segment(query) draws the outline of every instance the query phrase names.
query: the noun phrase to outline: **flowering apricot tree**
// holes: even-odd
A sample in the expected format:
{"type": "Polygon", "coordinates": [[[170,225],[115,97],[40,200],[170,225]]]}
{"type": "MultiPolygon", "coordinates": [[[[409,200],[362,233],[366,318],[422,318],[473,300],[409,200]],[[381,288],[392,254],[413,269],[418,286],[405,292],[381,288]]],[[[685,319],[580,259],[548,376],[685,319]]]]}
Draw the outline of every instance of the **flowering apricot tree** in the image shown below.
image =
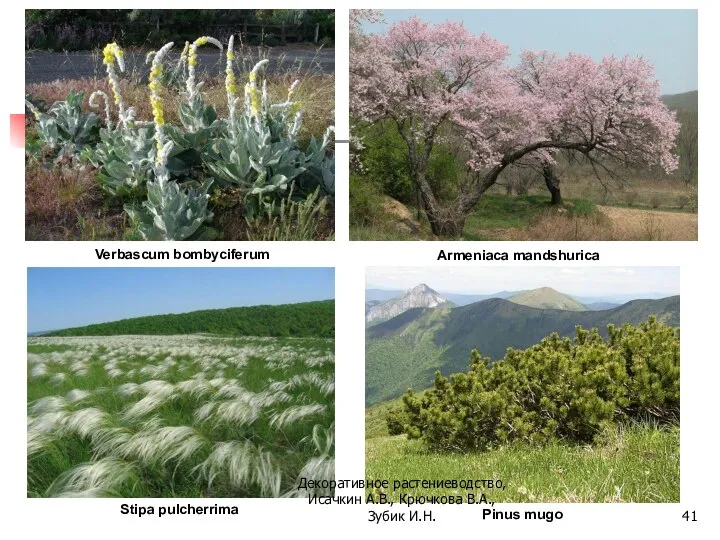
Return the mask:
{"type": "Polygon", "coordinates": [[[599,62],[575,53],[561,58],[548,53],[524,53],[519,67],[507,67],[508,47],[485,34],[475,36],[460,24],[448,22],[432,26],[415,17],[393,25],[385,35],[368,36],[351,48],[351,113],[359,122],[393,121],[407,146],[409,173],[419,192],[433,232],[441,236],[460,236],[466,217],[507,166],[530,158],[542,164],[552,164],[556,149],[582,153],[602,168],[608,161],[661,166],[668,172],[678,167],[673,145],[679,128],[673,114],[662,103],[651,65],[643,59],[608,57],[599,62]],[[467,151],[467,173],[454,202],[439,201],[427,177],[428,160],[439,136],[446,131],[461,136],[467,151]]]}

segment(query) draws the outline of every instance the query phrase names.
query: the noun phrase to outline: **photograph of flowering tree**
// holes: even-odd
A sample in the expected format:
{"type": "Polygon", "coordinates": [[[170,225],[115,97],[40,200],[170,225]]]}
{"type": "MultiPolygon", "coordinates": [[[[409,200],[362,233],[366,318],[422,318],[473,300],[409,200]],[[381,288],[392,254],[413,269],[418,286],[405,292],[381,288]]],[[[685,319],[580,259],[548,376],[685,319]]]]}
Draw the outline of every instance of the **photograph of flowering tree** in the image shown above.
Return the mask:
{"type": "Polygon", "coordinates": [[[350,212],[351,240],[427,240],[445,238],[476,240],[697,240],[697,143],[697,10],[391,10],[352,10],[350,24],[350,78],[351,148],[350,212]]]}
{"type": "Polygon", "coordinates": [[[26,10],[26,240],[330,240],[334,238],[334,10],[26,10]]]}

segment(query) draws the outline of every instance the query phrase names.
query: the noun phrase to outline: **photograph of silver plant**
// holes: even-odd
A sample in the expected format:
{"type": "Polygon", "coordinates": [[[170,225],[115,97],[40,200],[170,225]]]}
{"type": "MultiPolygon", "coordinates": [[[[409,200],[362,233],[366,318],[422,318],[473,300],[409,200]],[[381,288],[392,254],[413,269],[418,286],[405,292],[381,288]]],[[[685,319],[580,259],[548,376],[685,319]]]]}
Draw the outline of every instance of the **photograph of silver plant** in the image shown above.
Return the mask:
{"type": "Polygon", "coordinates": [[[334,10],[162,10],[85,10],[79,15],[68,10],[26,10],[26,240],[328,240],[334,238],[334,10]],[[214,32],[220,39],[199,32],[214,32]]]}

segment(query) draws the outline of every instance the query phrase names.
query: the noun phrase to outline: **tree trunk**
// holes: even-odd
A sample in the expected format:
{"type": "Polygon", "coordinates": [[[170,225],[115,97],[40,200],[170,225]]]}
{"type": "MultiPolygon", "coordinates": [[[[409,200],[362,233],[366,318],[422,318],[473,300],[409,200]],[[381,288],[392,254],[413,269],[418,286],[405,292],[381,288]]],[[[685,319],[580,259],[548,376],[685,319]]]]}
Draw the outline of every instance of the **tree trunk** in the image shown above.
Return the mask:
{"type": "Polygon", "coordinates": [[[433,234],[439,237],[448,238],[458,238],[462,237],[464,228],[465,218],[464,216],[442,217],[428,213],[428,217],[433,234]]]}
{"type": "Polygon", "coordinates": [[[542,171],[546,186],[551,195],[551,204],[554,206],[559,206],[563,205],[560,187],[560,182],[557,176],[554,165],[546,162],[542,167],[542,171]]]}
{"type": "Polygon", "coordinates": [[[413,172],[412,177],[418,189],[418,193],[422,208],[429,221],[432,232],[439,237],[458,238],[462,236],[466,214],[462,211],[461,204],[455,207],[449,208],[442,207],[435,197],[423,171],[416,168],[413,172]]]}

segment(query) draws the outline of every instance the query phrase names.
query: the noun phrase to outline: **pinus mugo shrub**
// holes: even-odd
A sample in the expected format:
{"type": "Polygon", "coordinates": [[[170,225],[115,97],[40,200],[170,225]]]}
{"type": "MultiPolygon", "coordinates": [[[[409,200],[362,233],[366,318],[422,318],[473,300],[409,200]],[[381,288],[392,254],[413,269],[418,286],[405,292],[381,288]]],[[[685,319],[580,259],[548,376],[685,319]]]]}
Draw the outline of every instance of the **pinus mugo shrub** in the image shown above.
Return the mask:
{"type": "Polygon", "coordinates": [[[618,329],[612,325],[608,325],[609,347],[618,349],[623,357],[628,378],[627,391],[628,403],[624,411],[630,417],[642,420],[651,419],[662,421],[679,420],[680,396],[680,350],[679,329],[668,327],[654,317],[650,317],[648,321],[637,327],[626,325],[618,329]]]}
{"type": "Polygon", "coordinates": [[[553,334],[526,350],[509,349],[503,359],[492,364],[476,350],[472,350],[470,371],[445,377],[436,372],[434,388],[417,398],[410,389],[403,399],[405,409],[388,418],[388,427],[398,431],[396,424],[406,415],[404,430],[410,438],[422,438],[431,449],[443,451],[481,450],[512,443],[540,445],[556,440],[589,443],[609,425],[632,418],[645,418],[649,415],[668,420],[679,412],[679,332],[651,318],[640,326],[609,327],[610,338],[606,340],[594,329],[590,331],[577,327],[574,340],[553,334]]]}

